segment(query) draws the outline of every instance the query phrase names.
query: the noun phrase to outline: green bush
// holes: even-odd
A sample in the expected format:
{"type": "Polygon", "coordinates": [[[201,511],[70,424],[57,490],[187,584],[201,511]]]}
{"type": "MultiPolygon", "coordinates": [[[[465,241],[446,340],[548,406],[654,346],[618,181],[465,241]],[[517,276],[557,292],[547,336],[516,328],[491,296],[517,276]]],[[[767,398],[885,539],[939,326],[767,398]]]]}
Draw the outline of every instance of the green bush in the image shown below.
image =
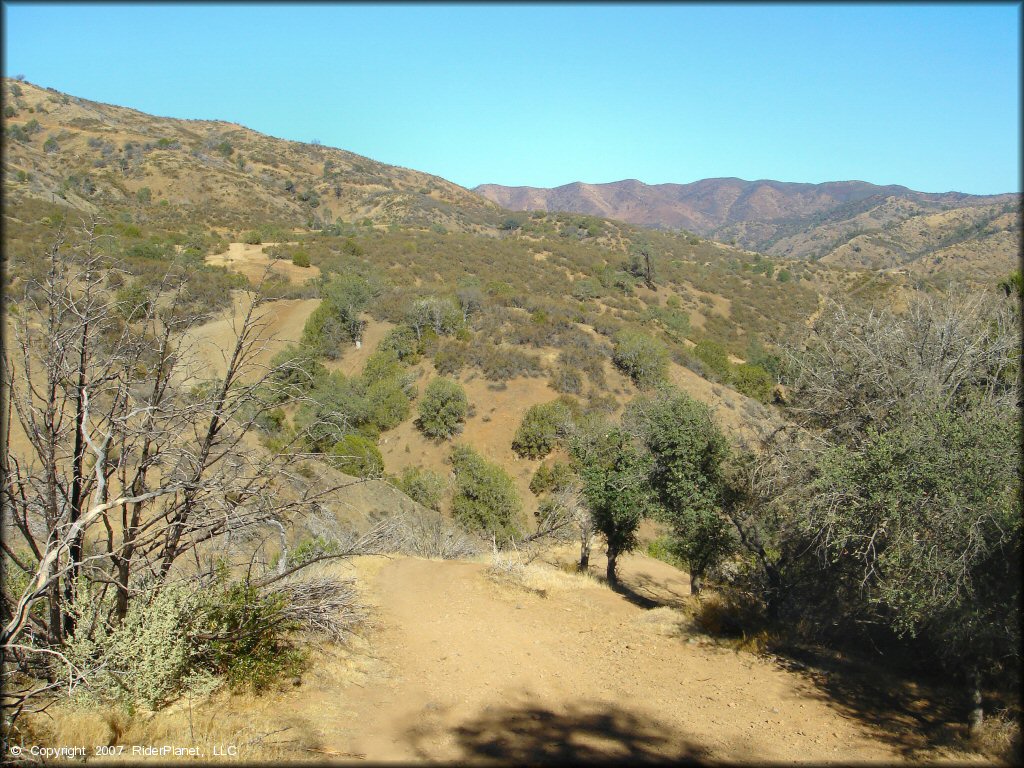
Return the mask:
{"type": "Polygon", "coordinates": [[[570,486],[573,480],[573,473],[571,467],[563,462],[550,463],[546,462],[540,465],[532,477],[529,487],[531,492],[539,496],[546,493],[556,493],[570,486]]]}
{"type": "Polygon", "coordinates": [[[377,348],[377,352],[393,351],[399,360],[411,364],[418,362],[420,351],[415,332],[411,327],[402,325],[393,329],[382,339],[377,348]]]}
{"type": "Polygon", "coordinates": [[[745,395],[764,403],[769,402],[772,397],[774,381],[771,375],[761,366],[749,363],[735,365],[732,371],[731,382],[735,389],[745,395]]]}
{"type": "Polygon", "coordinates": [[[337,470],[356,477],[367,478],[379,477],[383,471],[383,458],[376,444],[371,440],[361,435],[349,434],[344,437],[333,445],[328,454],[328,461],[337,470]]]}
{"type": "Polygon", "coordinates": [[[203,633],[212,637],[207,646],[199,649],[197,661],[215,674],[224,675],[233,689],[249,688],[258,692],[265,690],[276,678],[299,673],[304,666],[305,654],[286,641],[287,634],[300,628],[298,623],[284,619],[285,598],[282,594],[264,595],[249,584],[236,583],[208,592],[202,611],[204,620],[203,633]]]}
{"type": "Polygon", "coordinates": [[[431,381],[427,386],[419,406],[419,418],[416,424],[424,434],[435,439],[448,439],[459,431],[467,416],[469,404],[464,390],[458,383],[450,379],[439,377],[431,381]]]}
{"type": "Polygon", "coordinates": [[[370,411],[370,421],[376,430],[383,432],[394,428],[407,419],[411,410],[410,400],[403,382],[399,377],[392,377],[370,382],[366,387],[365,395],[370,411]]]}
{"type": "Polygon", "coordinates": [[[417,503],[439,512],[447,485],[444,479],[436,473],[420,467],[406,467],[395,482],[396,486],[417,503]]]}
{"type": "Polygon", "coordinates": [[[244,244],[257,245],[262,244],[262,237],[261,232],[254,230],[245,233],[243,240],[244,244]]]}
{"type": "Polygon", "coordinates": [[[704,363],[706,367],[715,373],[721,380],[728,380],[731,370],[731,366],[726,349],[719,344],[709,339],[703,339],[695,345],[691,353],[704,363]]]}
{"type": "Polygon", "coordinates": [[[138,282],[134,282],[117,290],[115,294],[116,311],[124,320],[138,320],[146,316],[150,307],[150,300],[149,295],[145,288],[138,282]]]}
{"type": "Polygon", "coordinates": [[[379,346],[366,361],[363,371],[363,378],[371,383],[398,377],[406,372],[406,366],[402,364],[394,350],[383,349],[379,346]]]}
{"type": "Polygon", "coordinates": [[[628,329],[624,329],[615,334],[613,339],[614,347],[612,359],[616,366],[630,377],[637,386],[645,389],[653,386],[664,379],[667,368],[668,355],[664,346],[652,338],[642,333],[628,329]]]}
{"type": "Polygon", "coordinates": [[[533,459],[543,458],[553,449],[560,433],[571,419],[567,406],[558,400],[548,403],[535,405],[527,410],[512,442],[512,449],[518,456],[533,459]]]}
{"type": "Polygon", "coordinates": [[[89,686],[79,690],[84,698],[104,703],[118,702],[130,706],[157,708],[176,698],[186,685],[189,674],[196,662],[196,649],[191,639],[200,607],[199,596],[190,584],[171,584],[161,590],[139,595],[130,602],[127,614],[120,624],[113,627],[100,621],[92,632],[86,617],[101,596],[80,592],[75,607],[81,614],[75,634],[62,650],[77,668],[89,671],[89,686]]]}
{"type": "Polygon", "coordinates": [[[460,445],[453,448],[451,458],[455,471],[456,488],[452,504],[453,517],[469,531],[480,532],[501,542],[520,536],[523,528],[522,507],[511,478],[500,466],[486,461],[469,446],[460,445]]]}
{"type": "Polygon", "coordinates": [[[660,536],[648,543],[647,552],[648,556],[663,561],[676,568],[682,570],[686,570],[686,564],[685,560],[681,555],[676,541],[670,536],[660,536]]]}
{"type": "Polygon", "coordinates": [[[294,345],[290,345],[274,356],[270,363],[273,369],[272,380],[289,394],[296,394],[310,390],[319,380],[327,375],[327,369],[317,360],[315,352],[307,347],[300,347],[294,345]]]}
{"type": "Polygon", "coordinates": [[[293,253],[291,261],[294,265],[299,267],[306,268],[310,267],[310,257],[305,252],[300,251],[293,253]]]}

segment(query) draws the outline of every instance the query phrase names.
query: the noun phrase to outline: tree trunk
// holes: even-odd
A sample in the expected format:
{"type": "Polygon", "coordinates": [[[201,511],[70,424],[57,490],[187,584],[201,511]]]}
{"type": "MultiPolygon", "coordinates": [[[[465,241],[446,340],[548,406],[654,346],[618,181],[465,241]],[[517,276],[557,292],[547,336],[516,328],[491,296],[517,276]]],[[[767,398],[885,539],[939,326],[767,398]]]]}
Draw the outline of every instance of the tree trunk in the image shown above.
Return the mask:
{"type": "Polygon", "coordinates": [[[703,574],[692,570],[690,575],[691,585],[691,594],[695,595],[699,595],[703,587],[703,574]]]}
{"type": "Polygon", "coordinates": [[[129,578],[130,562],[126,559],[121,559],[117,564],[115,591],[115,604],[113,614],[113,623],[117,626],[121,624],[125,618],[128,611],[129,597],[128,584],[129,578]]]}
{"type": "MultiPolygon", "coordinates": [[[[89,346],[89,323],[87,318],[82,331],[75,404],[75,424],[76,428],[74,446],[71,497],[69,507],[71,526],[81,517],[83,489],[85,479],[83,472],[85,448],[84,439],[85,422],[84,393],[86,381],[89,346]]],[[[82,557],[82,537],[80,533],[70,545],[69,552],[71,567],[65,582],[65,604],[62,632],[64,637],[70,637],[75,631],[75,619],[72,607],[76,599],[77,580],[79,576],[82,557]]]]}
{"type": "Polygon", "coordinates": [[[609,546],[607,552],[607,568],[606,572],[607,580],[610,585],[614,586],[618,583],[616,570],[618,551],[616,548],[609,546]]]}
{"type": "Polygon", "coordinates": [[[970,710],[968,719],[969,731],[969,735],[973,738],[979,735],[984,719],[983,698],[982,699],[980,672],[976,666],[971,669],[969,677],[970,705],[970,710]]]}
{"type": "Polygon", "coordinates": [[[591,544],[590,535],[582,536],[581,538],[580,560],[579,561],[578,570],[583,573],[587,572],[589,568],[589,563],[591,544]]]}

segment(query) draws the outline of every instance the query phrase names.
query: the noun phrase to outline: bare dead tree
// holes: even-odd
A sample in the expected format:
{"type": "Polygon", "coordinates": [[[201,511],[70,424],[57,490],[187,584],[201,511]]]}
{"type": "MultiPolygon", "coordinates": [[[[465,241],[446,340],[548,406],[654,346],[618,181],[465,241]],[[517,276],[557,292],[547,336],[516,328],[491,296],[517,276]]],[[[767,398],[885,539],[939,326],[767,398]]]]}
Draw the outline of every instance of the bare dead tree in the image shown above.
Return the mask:
{"type": "MultiPolygon", "coordinates": [[[[113,292],[103,279],[115,266],[100,246],[94,219],[74,241],[61,229],[47,253],[46,275],[26,280],[15,306],[14,345],[3,354],[4,421],[0,520],[4,527],[2,567],[20,572],[21,594],[3,594],[1,647],[4,662],[53,677],[24,647],[55,652],[76,632],[77,588],[86,582],[114,599],[93,601],[95,614],[86,618],[89,632],[102,621],[114,627],[125,618],[132,599],[184,575],[201,578],[205,567],[199,553],[214,548],[223,553],[251,545],[270,528],[288,525],[341,486],[313,485],[296,470],[300,459],[286,447],[274,453],[263,450],[252,437],[256,420],[296,392],[279,384],[281,367],[262,365],[266,342],[258,289],[246,292],[234,321],[234,333],[218,375],[198,349],[196,329],[208,316],[188,308],[189,275],[171,269],[163,281],[131,302],[113,292]]],[[[352,541],[339,557],[373,548],[374,541],[365,538],[352,541]]]]}

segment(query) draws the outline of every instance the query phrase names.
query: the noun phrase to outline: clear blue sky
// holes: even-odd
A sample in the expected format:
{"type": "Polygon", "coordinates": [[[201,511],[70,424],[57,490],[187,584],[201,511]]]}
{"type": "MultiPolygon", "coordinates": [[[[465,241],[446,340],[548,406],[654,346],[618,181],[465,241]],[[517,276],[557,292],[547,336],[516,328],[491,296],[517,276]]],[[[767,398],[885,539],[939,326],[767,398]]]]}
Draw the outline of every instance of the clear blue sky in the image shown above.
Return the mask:
{"type": "Polygon", "coordinates": [[[171,117],[227,119],[275,136],[336,146],[389,163],[433,173],[468,187],[484,182],[542,186],[636,178],[648,183],[679,182],[722,176],[808,182],[857,179],[933,192],[954,190],[980,194],[1020,191],[1020,7],[1016,5],[516,5],[126,5],[4,3],[4,72],[78,96],[171,117]]]}

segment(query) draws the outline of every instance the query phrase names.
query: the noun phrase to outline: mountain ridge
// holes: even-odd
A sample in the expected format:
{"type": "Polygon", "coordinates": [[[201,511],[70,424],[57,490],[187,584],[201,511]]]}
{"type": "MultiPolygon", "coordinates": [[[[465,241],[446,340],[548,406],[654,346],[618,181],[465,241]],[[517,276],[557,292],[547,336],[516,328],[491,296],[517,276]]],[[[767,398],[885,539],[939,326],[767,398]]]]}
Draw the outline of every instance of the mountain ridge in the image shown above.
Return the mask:
{"type": "MultiPolygon", "coordinates": [[[[635,179],[599,184],[576,182],[552,188],[482,184],[471,190],[503,207],[518,210],[560,211],[602,216],[638,225],[663,229],[684,229],[707,238],[776,256],[825,260],[850,266],[897,269],[949,246],[1007,231],[1014,236],[985,243],[1001,266],[1018,247],[1020,231],[1020,194],[973,195],[956,191],[936,193],[918,192],[902,185],[877,185],[858,180],[812,183],[765,180],[749,181],[733,177],[715,177],[684,184],[666,183],[650,185],[635,179]],[[954,234],[965,227],[977,229],[977,237],[959,237],[954,234]],[[902,226],[917,218],[930,232],[902,226]]],[[[953,255],[957,261],[979,262],[963,254],[939,254],[935,258],[953,255]]]]}

